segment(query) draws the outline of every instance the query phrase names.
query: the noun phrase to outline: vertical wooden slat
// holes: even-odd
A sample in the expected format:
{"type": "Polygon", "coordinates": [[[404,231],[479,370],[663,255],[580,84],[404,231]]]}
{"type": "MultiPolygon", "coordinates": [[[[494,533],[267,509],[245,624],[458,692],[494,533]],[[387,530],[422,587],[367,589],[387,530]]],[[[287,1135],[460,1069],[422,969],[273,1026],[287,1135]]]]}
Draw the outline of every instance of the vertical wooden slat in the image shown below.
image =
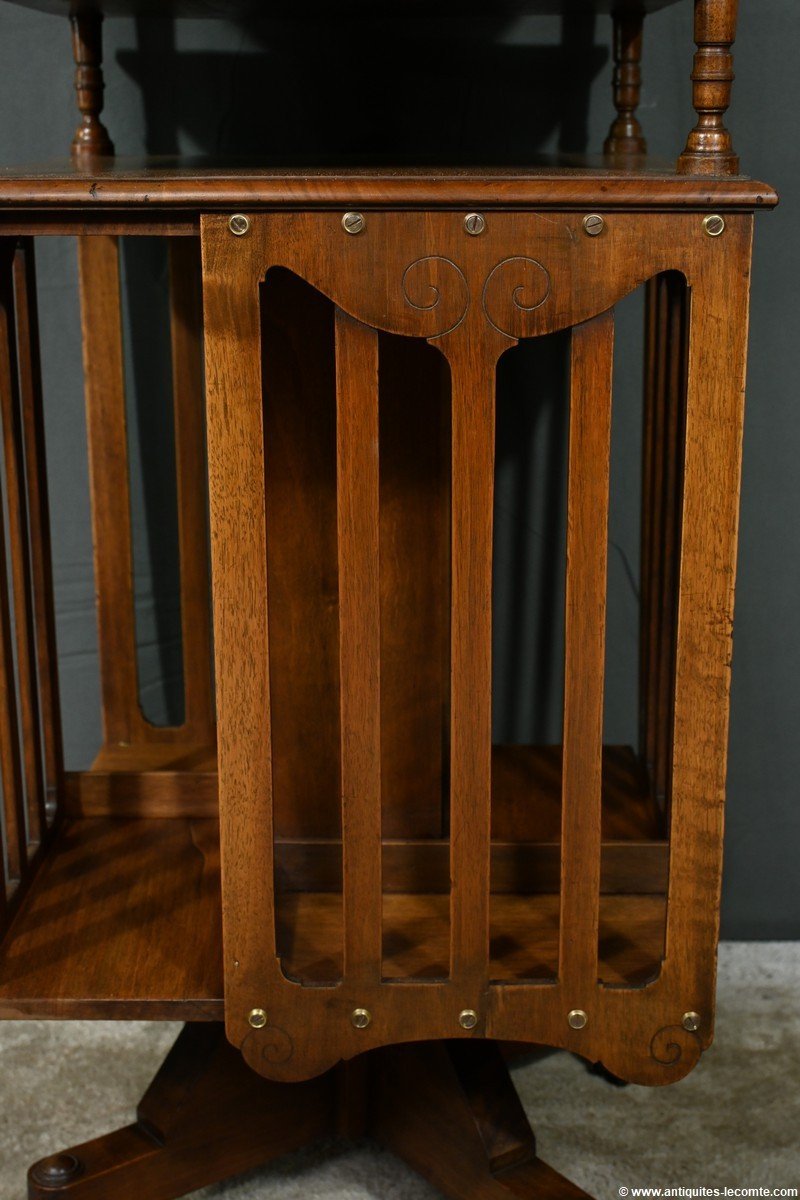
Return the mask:
{"type": "Polygon", "coordinates": [[[382,954],[380,694],[378,334],[336,310],[337,450],[337,502],[341,707],[341,778],[343,843],[344,971],[349,983],[380,981],[382,954]]]}
{"type": "Polygon", "coordinates": [[[597,978],[601,827],[603,686],[604,677],[611,413],[614,322],[610,311],[573,329],[572,339],[566,586],[560,942],[560,974],[569,1005],[581,1006],[597,978]]]}
{"type": "Polygon", "coordinates": [[[139,709],[133,583],[132,542],[118,238],[99,235],[78,237],[82,330],[94,550],[95,576],[104,732],[107,743],[129,743],[144,724],[139,709]]]}
{"type": "Polygon", "coordinates": [[[681,552],[675,685],[673,787],[670,838],[670,870],[665,961],[680,981],[680,1001],[701,1014],[701,1036],[709,1037],[714,1002],[715,950],[718,939],[737,541],[753,216],[729,217],[724,254],[708,253],[692,277],[687,368],[681,552]]]}
{"type": "Polygon", "coordinates": [[[458,340],[447,351],[452,371],[451,694],[451,740],[450,835],[451,857],[451,974],[461,985],[483,989],[487,977],[489,948],[489,888],[491,817],[491,624],[495,393],[496,352],[458,340]]]}
{"type": "Polygon", "coordinates": [[[249,256],[256,239],[237,241],[234,254],[226,217],[202,217],[208,452],[218,729],[220,834],[224,881],[222,895],[227,1032],[238,1046],[252,1033],[246,1015],[253,1006],[270,1002],[264,994],[265,980],[276,972],[271,713],[264,480],[265,476],[259,296],[254,283],[264,265],[249,256]]]}
{"type": "MultiPolygon", "coordinates": [[[[2,781],[8,875],[5,886],[11,886],[22,878],[27,860],[27,844],[23,782],[20,748],[10,595],[6,555],[5,500],[0,490],[0,774],[2,781]]],[[[11,276],[14,244],[5,240],[0,246],[0,388],[4,416],[16,385],[12,378],[13,338],[13,294],[11,276]]],[[[4,420],[4,439],[8,431],[4,420]]]]}
{"type": "Polygon", "coordinates": [[[212,690],[208,544],[206,504],[205,433],[202,326],[202,292],[199,242],[192,238],[170,238],[169,244],[172,365],[176,460],[181,602],[181,625],[185,713],[184,724],[188,735],[204,741],[212,736],[214,713],[212,690]]]}
{"type": "Polygon", "coordinates": [[[46,797],[50,805],[58,805],[63,775],[63,747],[59,688],[51,543],[39,342],[33,239],[26,239],[20,245],[14,259],[14,277],[16,298],[20,386],[27,484],[36,651],[45,767],[46,797]]]}
{"type": "Polygon", "coordinates": [[[3,448],[6,478],[9,541],[16,641],[17,668],[22,744],[22,757],[27,808],[27,833],[30,844],[39,844],[46,828],[44,764],[42,750],[36,653],[35,626],[23,435],[21,411],[13,278],[13,248],[9,248],[4,258],[0,290],[0,411],[2,418],[3,448]]]}

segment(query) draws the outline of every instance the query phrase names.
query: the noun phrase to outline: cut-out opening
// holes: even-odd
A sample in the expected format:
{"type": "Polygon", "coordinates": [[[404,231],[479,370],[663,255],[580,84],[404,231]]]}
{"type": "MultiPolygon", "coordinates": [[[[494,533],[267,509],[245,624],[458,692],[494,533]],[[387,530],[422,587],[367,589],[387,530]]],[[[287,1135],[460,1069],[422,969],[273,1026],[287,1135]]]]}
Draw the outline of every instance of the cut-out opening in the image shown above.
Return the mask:
{"type": "Polygon", "coordinates": [[[181,726],[186,710],[184,684],[176,438],[170,334],[170,300],[167,242],[164,238],[134,237],[121,239],[121,289],[132,546],[134,620],[139,703],[144,719],[154,726],[181,726]]]}
{"type": "Polygon", "coordinates": [[[684,446],[688,290],[684,276],[672,271],[651,280],[618,303],[611,452],[606,642],[604,690],[604,741],[619,748],[614,771],[604,778],[602,824],[604,841],[619,843],[604,850],[599,951],[601,983],[619,983],[619,972],[607,966],[614,956],[627,963],[625,981],[641,985],[653,980],[661,969],[666,933],[670,822],[669,813],[682,497],[682,467],[684,446]],[[615,909],[627,913],[627,925],[614,920],[615,909]]]}
{"type": "Polygon", "coordinates": [[[491,972],[493,979],[549,980],[557,977],[560,899],[561,750],[564,696],[564,631],[567,459],[569,428],[569,330],[523,341],[500,357],[497,374],[493,579],[493,678],[491,972]]]}
{"type": "Polygon", "coordinates": [[[383,978],[446,978],[449,974],[449,763],[450,661],[450,518],[451,393],[449,366],[439,349],[421,340],[383,333],[379,339],[380,578],[381,609],[381,747],[383,918],[383,978]]]}
{"type": "Polygon", "coordinates": [[[285,974],[306,983],[335,982],[342,974],[342,888],[339,643],[336,472],[336,383],[333,303],[287,269],[270,269],[261,288],[263,399],[266,532],[276,926],[277,949],[285,974]]]}

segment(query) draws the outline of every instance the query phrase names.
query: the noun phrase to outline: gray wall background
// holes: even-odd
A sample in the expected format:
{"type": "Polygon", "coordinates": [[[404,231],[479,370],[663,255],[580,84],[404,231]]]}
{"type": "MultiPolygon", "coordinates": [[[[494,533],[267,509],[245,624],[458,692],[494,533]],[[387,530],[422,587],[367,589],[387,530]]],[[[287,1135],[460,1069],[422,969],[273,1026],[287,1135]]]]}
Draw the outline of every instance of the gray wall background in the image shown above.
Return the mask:
{"type": "MultiPolygon", "coordinates": [[[[392,21],[377,18],[333,22],[277,21],[246,31],[231,22],[111,20],[105,24],[106,120],[120,154],[258,151],[264,163],[373,161],[526,162],[539,150],[599,148],[610,119],[608,21],[569,30],[566,51],[557,19],[392,21]]],[[[800,378],[799,229],[796,206],[800,193],[800,75],[796,67],[800,17],[795,0],[743,0],[731,125],[746,172],[778,186],[783,206],[757,223],[735,644],[723,933],[732,938],[794,938],[800,934],[800,806],[797,793],[800,776],[800,628],[796,619],[800,586],[800,424],[796,381],[800,378]]],[[[557,339],[507,367],[498,450],[497,561],[495,660],[497,734],[510,740],[559,737],[557,639],[543,632],[560,613],[558,569],[562,552],[563,350],[557,339]]],[[[62,691],[69,766],[88,765],[100,742],[99,698],[74,242],[59,238],[40,241],[38,260],[62,691]]],[[[174,716],[178,639],[170,520],[158,498],[168,487],[172,456],[165,424],[167,363],[163,327],[164,261],[156,246],[142,243],[125,252],[126,333],[137,349],[129,377],[137,602],[143,704],[156,720],[174,716]]],[[[634,742],[638,544],[640,313],[634,298],[619,313],[614,432],[606,740],[634,742]]],[[[64,155],[76,123],[68,26],[58,18],[3,4],[0,14],[0,163],[11,164],[64,155]]],[[[654,155],[673,158],[680,150],[692,119],[689,84],[691,4],[687,1],[651,17],[646,33],[642,119],[654,155]]]]}

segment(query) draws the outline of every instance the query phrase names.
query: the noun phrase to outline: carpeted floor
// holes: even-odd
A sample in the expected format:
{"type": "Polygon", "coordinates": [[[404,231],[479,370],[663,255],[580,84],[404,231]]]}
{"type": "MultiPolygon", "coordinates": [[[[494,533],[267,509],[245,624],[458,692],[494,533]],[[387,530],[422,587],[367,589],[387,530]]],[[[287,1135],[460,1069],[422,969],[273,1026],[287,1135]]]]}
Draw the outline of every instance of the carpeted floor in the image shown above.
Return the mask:
{"type": "MultiPolygon", "coordinates": [[[[581,1061],[561,1053],[515,1070],[515,1080],[536,1132],[541,1156],[601,1200],[620,1196],[620,1187],[797,1188],[800,1178],[800,943],[726,944],[721,947],[717,1042],[686,1081],[665,1089],[618,1088],[588,1073],[581,1061]]],[[[25,1200],[25,1169],[37,1158],[130,1122],[135,1104],[177,1033],[174,1024],[0,1022],[0,1200],[25,1200]]],[[[195,1193],[194,1200],[433,1200],[434,1191],[390,1155],[366,1146],[353,1149],[318,1147],[234,1181],[195,1193]]]]}

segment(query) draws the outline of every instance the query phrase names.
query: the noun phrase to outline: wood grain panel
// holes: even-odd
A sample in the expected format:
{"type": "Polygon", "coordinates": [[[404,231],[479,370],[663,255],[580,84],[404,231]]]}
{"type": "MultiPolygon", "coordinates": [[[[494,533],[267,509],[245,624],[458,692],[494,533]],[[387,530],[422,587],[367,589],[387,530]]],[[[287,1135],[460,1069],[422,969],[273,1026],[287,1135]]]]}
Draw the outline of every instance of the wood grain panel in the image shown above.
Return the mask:
{"type": "Polygon", "coordinates": [[[560,939],[560,973],[565,992],[574,997],[573,1007],[584,1008],[583,998],[597,977],[597,958],[601,855],[603,684],[604,680],[611,413],[614,331],[613,313],[606,313],[572,330],[569,461],[567,528],[562,856],[560,939]]]}
{"type": "Polygon", "coordinates": [[[337,501],[339,573],[339,647],[341,698],[341,777],[344,925],[344,971],[353,985],[379,981],[381,972],[381,809],[380,684],[379,485],[378,334],[336,310],[337,452],[337,501]]]}
{"type": "Polygon", "coordinates": [[[5,1019],[22,1017],[220,1020],[222,1007],[222,984],[218,838],[216,821],[98,819],[66,822],[53,844],[0,949],[0,1016],[5,1019]]]}
{"type": "Polygon", "coordinates": [[[452,377],[452,520],[450,772],[451,918],[452,922],[451,967],[453,976],[478,989],[486,979],[488,950],[491,801],[491,644],[492,532],[494,470],[495,368],[500,349],[491,343],[478,347],[459,341],[447,344],[452,377]]]}
{"type": "Polygon", "coordinates": [[[78,255],[81,292],[81,312],[94,555],[104,737],[107,743],[134,741],[143,733],[144,724],[139,707],[133,593],[132,542],[121,308],[119,247],[117,238],[102,236],[95,238],[78,238],[78,255]]]}

